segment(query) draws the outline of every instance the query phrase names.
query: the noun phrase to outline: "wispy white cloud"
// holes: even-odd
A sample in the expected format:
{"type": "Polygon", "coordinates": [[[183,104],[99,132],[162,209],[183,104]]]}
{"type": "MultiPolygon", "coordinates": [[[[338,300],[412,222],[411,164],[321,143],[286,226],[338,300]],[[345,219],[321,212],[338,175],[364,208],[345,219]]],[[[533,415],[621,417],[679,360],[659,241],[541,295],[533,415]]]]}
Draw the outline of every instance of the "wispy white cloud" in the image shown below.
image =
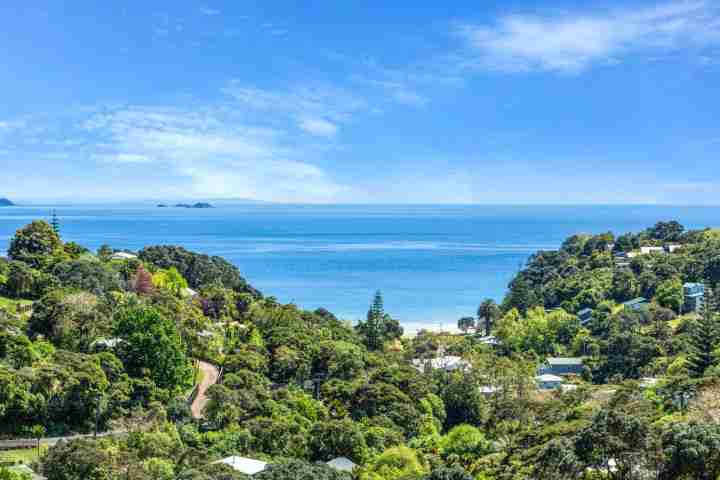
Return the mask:
{"type": "Polygon", "coordinates": [[[287,131],[280,128],[260,127],[243,122],[243,112],[238,110],[235,103],[192,108],[145,106],[122,107],[96,113],[83,122],[84,129],[99,138],[93,158],[104,162],[135,163],[154,162],[157,166],[189,180],[189,187],[185,187],[177,194],[209,197],[236,197],[293,202],[332,201],[345,188],[332,181],[323,169],[306,159],[316,156],[312,146],[295,140],[287,131]]]}
{"type": "Polygon", "coordinates": [[[297,127],[306,132],[315,135],[333,136],[340,129],[339,125],[350,120],[353,115],[368,108],[367,102],[360,97],[345,90],[332,87],[304,87],[287,90],[276,91],[246,86],[238,82],[233,82],[223,91],[239,102],[255,110],[285,114],[295,118],[297,127]]]}
{"type": "Polygon", "coordinates": [[[329,137],[335,136],[338,129],[336,125],[326,120],[319,118],[305,118],[300,120],[299,127],[304,131],[313,135],[329,137]]]}
{"type": "Polygon", "coordinates": [[[517,14],[500,17],[493,24],[463,24],[454,29],[470,46],[471,55],[462,59],[466,65],[509,71],[523,71],[538,70],[573,73],[579,72],[593,65],[617,61],[628,55],[648,53],[668,52],[686,48],[698,49],[720,43],[720,9],[716,2],[696,1],[676,1],[647,8],[618,10],[595,13],[568,12],[549,15],[529,15],[517,14]]]}
{"type": "Polygon", "coordinates": [[[113,154],[102,154],[94,155],[94,159],[107,162],[128,163],[149,163],[153,160],[149,157],[144,155],[124,153],[115,153],[113,154]]]}
{"type": "Polygon", "coordinates": [[[22,120],[5,120],[0,122],[0,131],[8,131],[22,128],[25,126],[25,122],[22,120]]]}

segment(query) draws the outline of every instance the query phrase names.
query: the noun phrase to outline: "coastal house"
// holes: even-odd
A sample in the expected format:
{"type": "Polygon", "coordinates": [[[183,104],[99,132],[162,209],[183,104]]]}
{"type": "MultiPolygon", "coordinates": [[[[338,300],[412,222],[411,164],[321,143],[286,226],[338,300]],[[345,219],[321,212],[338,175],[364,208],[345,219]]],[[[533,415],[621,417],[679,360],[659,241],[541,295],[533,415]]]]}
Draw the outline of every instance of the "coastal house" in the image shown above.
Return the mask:
{"type": "Polygon", "coordinates": [[[555,375],[546,373],[535,377],[538,389],[543,390],[552,390],[560,388],[564,382],[564,380],[562,377],[555,375]]]}
{"type": "Polygon", "coordinates": [[[479,391],[483,396],[487,397],[497,393],[501,391],[501,387],[494,386],[490,385],[487,385],[479,387],[479,391]]]}
{"type": "Polygon", "coordinates": [[[640,247],[640,253],[644,255],[649,254],[657,253],[660,254],[664,254],[665,252],[665,248],[663,247],[649,246],[644,246],[640,247]]]}
{"type": "Polygon", "coordinates": [[[112,350],[125,341],[120,338],[100,338],[90,343],[90,348],[96,351],[112,350]]]}
{"type": "Polygon", "coordinates": [[[684,295],[685,299],[683,309],[686,312],[699,312],[703,304],[705,293],[705,284],[688,282],[683,285],[684,295]]]}
{"type": "Polygon", "coordinates": [[[581,325],[585,326],[586,325],[591,321],[593,317],[593,313],[592,309],[588,308],[584,308],[577,313],[577,316],[579,320],[581,325]]]}
{"type": "Polygon", "coordinates": [[[647,299],[642,297],[637,297],[622,304],[624,309],[638,311],[648,306],[647,299]]]}
{"type": "Polygon", "coordinates": [[[326,462],[326,465],[336,470],[343,472],[352,473],[357,466],[354,462],[349,459],[345,457],[338,457],[326,462]]]}
{"type": "Polygon", "coordinates": [[[643,377],[640,381],[639,385],[641,389],[646,389],[655,387],[658,383],[658,379],[654,377],[643,377]]]}
{"type": "Polygon", "coordinates": [[[673,253],[678,250],[682,248],[682,245],[678,244],[666,244],[665,246],[664,244],[664,249],[669,253],[673,253]]]}
{"type": "Polygon", "coordinates": [[[431,359],[416,359],[412,360],[413,366],[420,371],[423,372],[428,368],[432,370],[437,370],[439,369],[448,372],[458,370],[463,370],[469,367],[470,363],[458,356],[447,355],[431,359]]]}
{"type": "Polygon", "coordinates": [[[111,260],[126,260],[133,259],[137,258],[137,255],[131,253],[125,252],[116,252],[111,255],[111,260]]]}
{"type": "Polygon", "coordinates": [[[539,369],[538,374],[541,375],[548,374],[557,376],[574,375],[581,375],[584,368],[582,357],[552,357],[547,359],[545,363],[539,369]]]}
{"type": "Polygon", "coordinates": [[[245,475],[251,476],[263,471],[267,467],[267,463],[258,460],[236,456],[230,456],[214,463],[222,463],[228,465],[237,471],[245,475]]]}
{"type": "Polygon", "coordinates": [[[487,335],[489,336],[485,336],[477,337],[477,342],[481,344],[486,345],[495,346],[499,344],[499,342],[497,338],[493,335],[487,335]]]}

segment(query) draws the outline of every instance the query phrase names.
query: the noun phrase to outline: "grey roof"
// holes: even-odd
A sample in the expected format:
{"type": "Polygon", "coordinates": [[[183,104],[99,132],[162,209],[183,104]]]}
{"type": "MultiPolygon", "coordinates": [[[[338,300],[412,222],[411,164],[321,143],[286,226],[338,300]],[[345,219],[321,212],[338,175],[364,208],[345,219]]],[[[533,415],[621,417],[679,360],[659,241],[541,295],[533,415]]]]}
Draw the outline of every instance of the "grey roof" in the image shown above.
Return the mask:
{"type": "Polygon", "coordinates": [[[636,305],[646,303],[647,301],[648,300],[643,297],[640,297],[624,302],[623,305],[628,306],[636,305]]]}
{"type": "Polygon", "coordinates": [[[351,472],[358,466],[349,459],[345,457],[338,457],[325,463],[330,467],[334,469],[345,472],[351,472]]]}
{"type": "Polygon", "coordinates": [[[567,365],[582,365],[583,361],[583,357],[552,357],[547,359],[547,363],[552,366],[567,365]]]}

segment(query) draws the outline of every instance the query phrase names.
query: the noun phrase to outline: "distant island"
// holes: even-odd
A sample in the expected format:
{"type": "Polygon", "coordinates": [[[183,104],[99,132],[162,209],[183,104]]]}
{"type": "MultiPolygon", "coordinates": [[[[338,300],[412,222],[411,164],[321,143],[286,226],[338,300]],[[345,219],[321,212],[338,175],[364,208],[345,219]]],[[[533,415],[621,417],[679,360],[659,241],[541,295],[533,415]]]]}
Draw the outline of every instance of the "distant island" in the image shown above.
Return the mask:
{"type": "Polygon", "coordinates": [[[176,208],[193,208],[200,209],[215,208],[209,203],[203,202],[199,202],[194,204],[190,204],[180,203],[175,205],[176,208]]]}
{"type": "Polygon", "coordinates": [[[158,204],[157,207],[160,208],[166,208],[169,206],[165,204],[158,204]]]}
{"type": "Polygon", "coordinates": [[[15,206],[15,204],[13,202],[6,198],[0,198],[0,207],[7,206],[15,206]]]}

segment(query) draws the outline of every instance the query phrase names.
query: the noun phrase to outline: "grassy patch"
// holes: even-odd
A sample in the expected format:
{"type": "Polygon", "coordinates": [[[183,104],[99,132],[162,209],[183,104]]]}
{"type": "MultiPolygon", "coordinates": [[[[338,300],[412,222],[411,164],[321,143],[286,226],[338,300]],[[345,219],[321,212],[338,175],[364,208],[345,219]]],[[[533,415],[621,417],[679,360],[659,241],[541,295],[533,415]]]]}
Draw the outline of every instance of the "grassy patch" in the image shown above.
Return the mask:
{"type": "MultiPolygon", "coordinates": [[[[39,459],[37,448],[31,448],[29,449],[20,449],[0,451],[0,464],[9,463],[16,464],[18,463],[29,464],[39,459]]],[[[48,447],[45,445],[41,445],[40,450],[41,455],[47,451],[48,447]]]]}
{"type": "Polygon", "coordinates": [[[24,306],[31,305],[33,302],[29,300],[16,299],[12,299],[4,297],[0,297],[0,308],[4,309],[12,313],[15,313],[18,305],[24,306]]]}

